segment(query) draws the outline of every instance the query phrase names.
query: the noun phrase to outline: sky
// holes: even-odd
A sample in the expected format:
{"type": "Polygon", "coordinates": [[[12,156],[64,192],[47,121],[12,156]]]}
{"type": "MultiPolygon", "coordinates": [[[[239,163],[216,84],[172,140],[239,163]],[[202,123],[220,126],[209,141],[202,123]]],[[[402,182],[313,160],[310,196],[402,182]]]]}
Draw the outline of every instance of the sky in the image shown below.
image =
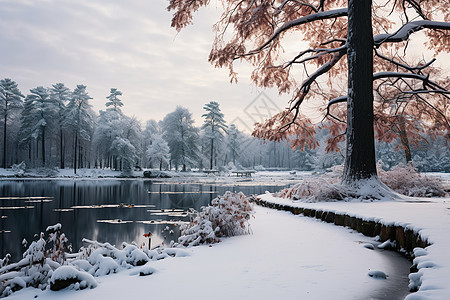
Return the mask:
{"type": "MultiPolygon", "coordinates": [[[[73,90],[79,84],[87,85],[88,92],[93,99],[92,104],[95,110],[105,109],[106,97],[113,86],[123,92],[124,113],[135,117],[144,122],[150,119],[160,120],[179,105],[189,108],[198,126],[202,123],[203,105],[211,101],[218,101],[228,123],[236,123],[239,129],[249,132],[254,122],[262,121],[270,115],[287,106],[289,95],[279,96],[275,90],[257,88],[250,80],[250,67],[247,63],[237,64],[239,84],[229,84],[228,70],[215,68],[207,62],[213,38],[212,26],[221,14],[213,2],[212,8],[203,9],[194,16],[194,24],[179,32],[170,27],[171,13],[166,10],[168,0],[129,0],[125,1],[113,0],[78,1],[68,0],[0,0],[0,77],[12,79],[17,82],[22,93],[26,95],[30,89],[39,86],[48,87],[60,81],[73,90]]],[[[317,108],[313,103],[308,109],[317,108]]]]}
{"type": "Polygon", "coordinates": [[[219,15],[216,9],[203,10],[194,17],[195,24],[178,33],[170,27],[171,13],[166,10],[168,2],[164,0],[153,0],[149,1],[133,0],[121,1],[113,0],[80,1],[58,0],[35,1],[31,0],[0,0],[0,77],[12,79],[17,82],[22,93],[26,95],[30,89],[39,86],[48,87],[57,82],[62,82],[72,90],[78,84],[86,84],[95,110],[105,109],[105,105],[110,88],[114,87],[123,92],[124,113],[133,116],[144,122],[150,119],[160,120],[179,105],[189,108],[198,126],[202,123],[203,105],[211,101],[218,101],[228,123],[235,122],[243,130],[275,110],[264,108],[258,110],[262,116],[255,118],[250,117],[242,110],[261,98],[273,101],[270,105],[280,108],[285,108],[288,99],[285,95],[281,102],[275,90],[262,90],[252,85],[249,79],[250,67],[243,65],[238,70],[240,74],[239,84],[230,84],[227,69],[215,69],[207,61],[213,38],[212,26],[219,15]]]}

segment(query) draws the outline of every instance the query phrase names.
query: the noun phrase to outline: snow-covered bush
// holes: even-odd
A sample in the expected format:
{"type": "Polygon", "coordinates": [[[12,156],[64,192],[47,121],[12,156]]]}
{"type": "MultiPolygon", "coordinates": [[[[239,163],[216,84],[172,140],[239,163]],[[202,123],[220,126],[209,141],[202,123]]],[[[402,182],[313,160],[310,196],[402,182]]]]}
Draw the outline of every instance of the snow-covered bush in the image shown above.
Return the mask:
{"type": "Polygon", "coordinates": [[[395,191],[408,196],[417,197],[442,197],[446,195],[442,183],[442,179],[432,176],[427,176],[420,174],[416,168],[411,164],[403,164],[401,163],[394,167],[393,167],[391,171],[384,171],[379,163],[378,168],[378,175],[381,181],[395,191]]]}
{"type": "MultiPolygon", "coordinates": [[[[43,289],[49,288],[55,291],[66,288],[77,290],[87,288],[94,288],[98,285],[93,277],[104,276],[137,266],[142,266],[152,261],[173,257],[181,257],[190,255],[185,250],[177,248],[165,248],[163,244],[148,250],[145,246],[142,250],[134,244],[123,243],[121,250],[108,243],[104,243],[83,239],[84,246],[76,253],[66,253],[68,241],[61,229],[61,223],[47,227],[48,238],[45,240],[45,234],[41,233],[36,241],[33,241],[23,254],[23,259],[16,263],[9,264],[10,257],[8,253],[0,262],[0,297],[5,297],[16,291],[26,287],[33,287],[43,289]]],[[[148,265],[140,271],[145,275],[153,274],[155,270],[148,265]]],[[[26,245],[25,239],[22,244],[26,245]]]]}
{"type": "Polygon", "coordinates": [[[68,241],[61,229],[61,223],[48,227],[46,231],[50,235],[46,241],[45,234],[41,233],[36,241],[33,241],[23,255],[23,259],[16,263],[8,264],[3,265],[0,269],[0,278],[2,282],[0,289],[0,296],[3,297],[7,296],[13,292],[21,289],[25,287],[33,287],[42,289],[46,288],[54,270],[58,269],[61,265],[66,264],[65,250],[67,250],[67,245],[68,241]]]}
{"type": "Polygon", "coordinates": [[[179,244],[186,246],[194,246],[207,243],[215,243],[220,241],[220,237],[232,236],[246,234],[250,233],[249,221],[250,217],[253,213],[253,206],[243,193],[233,193],[228,191],[223,195],[212,200],[211,205],[202,207],[201,212],[194,212],[195,218],[188,224],[182,225],[181,230],[181,235],[178,240],[179,244]]]}
{"type": "Polygon", "coordinates": [[[24,175],[26,169],[26,165],[24,161],[20,162],[22,163],[17,164],[13,164],[11,167],[16,176],[18,176],[19,177],[24,175]]]}
{"type": "Polygon", "coordinates": [[[45,167],[40,167],[42,168],[37,168],[35,171],[38,176],[41,177],[54,177],[58,175],[59,171],[55,168],[45,167]]]}
{"type": "Polygon", "coordinates": [[[56,291],[72,286],[76,290],[88,288],[95,288],[97,285],[97,283],[93,277],[93,276],[85,272],[79,271],[73,266],[62,266],[54,271],[49,281],[51,290],[56,291]]]}
{"type": "Polygon", "coordinates": [[[48,241],[52,242],[52,247],[49,253],[51,259],[57,262],[61,265],[65,263],[66,259],[65,254],[65,250],[67,249],[71,250],[71,246],[68,244],[68,240],[63,232],[61,234],[62,225],[59,223],[55,224],[55,225],[47,227],[46,232],[49,233],[48,241]]]}

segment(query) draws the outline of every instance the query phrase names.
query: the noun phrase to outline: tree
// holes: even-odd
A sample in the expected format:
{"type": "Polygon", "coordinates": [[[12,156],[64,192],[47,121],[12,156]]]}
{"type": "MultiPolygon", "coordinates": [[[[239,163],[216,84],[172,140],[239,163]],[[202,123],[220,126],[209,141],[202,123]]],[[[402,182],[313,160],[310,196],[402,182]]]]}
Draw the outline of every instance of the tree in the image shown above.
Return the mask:
{"type": "Polygon", "coordinates": [[[57,115],[58,105],[50,95],[47,89],[41,86],[30,90],[30,94],[26,96],[27,107],[27,111],[26,111],[28,122],[23,124],[25,126],[31,126],[29,132],[32,138],[36,139],[40,138],[41,142],[42,166],[46,166],[46,134],[50,132],[54,124],[58,119],[57,115]]]}
{"type": "Polygon", "coordinates": [[[21,109],[22,107],[22,98],[24,98],[19,89],[17,83],[8,78],[0,80],[0,112],[3,118],[3,156],[2,167],[5,168],[7,167],[7,128],[8,118],[10,118],[12,113],[21,109]]]}
{"type": "Polygon", "coordinates": [[[110,109],[114,110],[118,112],[121,112],[120,106],[121,108],[123,105],[122,101],[117,97],[122,95],[122,92],[118,90],[115,88],[111,88],[110,91],[110,95],[106,97],[109,101],[106,104],[109,110],[110,109]],[[108,107],[113,106],[110,108],[108,107]]]}
{"type": "Polygon", "coordinates": [[[169,164],[170,158],[170,149],[168,144],[163,138],[161,134],[160,134],[155,133],[152,137],[152,142],[148,147],[146,153],[146,155],[149,161],[158,163],[159,165],[160,170],[162,170],[163,163],[164,164],[169,164]]]}
{"type": "MultiPolygon", "coordinates": [[[[300,106],[304,101],[318,93],[321,89],[319,78],[328,74],[328,83],[332,84],[331,77],[348,78],[348,94],[329,99],[327,108],[338,103],[347,102],[346,148],[345,167],[343,181],[346,185],[358,186],[360,180],[376,177],[373,119],[373,82],[387,78],[413,78],[423,81],[423,92],[443,93],[444,89],[424,74],[424,67],[419,74],[418,68],[407,68],[396,59],[397,51],[412,34],[426,28],[431,30],[425,32],[429,39],[429,46],[437,52],[448,51],[450,47],[449,38],[445,31],[450,30],[450,22],[434,21],[439,16],[449,17],[449,8],[438,1],[427,1],[419,2],[412,0],[392,1],[372,6],[372,0],[348,0],[348,6],[343,0],[333,1],[255,1],[245,0],[237,2],[229,0],[223,0],[224,13],[214,28],[217,34],[209,58],[210,62],[218,67],[229,67],[232,82],[238,78],[234,68],[234,61],[238,59],[246,60],[254,66],[252,78],[257,85],[265,87],[277,87],[280,93],[293,91],[293,97],[288,108],[257,127],[254,134],[259,137],[264,137],[274,140],[285,138],[294,131],[306,131],[311,137],[309,122],[301,118],[300,106]],[[288,58],[282,56],[283,41],[294,42],[292,35],[297,32],[310,42],[310,48],[288,58]],[[295,70],[298,65],[304,66],[307,74],[305,79],[300,85],[294,80],[295,70]],[[392,17],[394,12],[398,13],[403,24],[393,33],[387,32],[396,24],[392,17]],[[377,56],[374,73],[374,50],[386,51],[387,55],[377,56]],[[310,72],[313,66],[317,66],[316,71],[310,72]],[[346,56],[348,64],[344,65],[346,56]],[[394,72],[396,68],[402,72],[394,72]]],[[[168,9],[175,11],[171,25],[178,30],[192,22],[193,13],[203,6],[209,5],[210,1],[171,0],[168,9]]],[[[304,139],[299,141],[304,146],[312,139],[304,139]]]]}
{"type": "MultiPolygon", "coordinates": [[[[141,146],[142,134],[141,125],[139,121],[134,117],[129,117],[124,115],[121,119],[121,125],[122,131],[118,137],[131,146],[127,146],[127,151],[122,151],[122,153],[116,156],[121,160],[122,168],[126,171],[130,171],[132,167],[136,165],[138,157],[139,157],[142,151],[141,146]]],[[[115,154],[116,149],[113,141],[112,150],[113,154],[115,154]]]]}
{"type": "Polygon", "coordinates": [[[193,124],[192,115],[189,110],[178,105],[175,111],[166,115],[162,122],[163,137],[167,142],[170,148],[171,160],[175,165],[176,169],[181,165],[183,171],[187,171],[187,166],[194,166],[199,157],[198,155],[199,151],[198,142],[199,141],[198,130],[193,124]]]}
{"type": "Polygon", "coordinates": [[[240,142],[241,138],[240,137],[240,133],[236,127],[235,124],[231,124],[228,130],[227,131],[227,144],[230,156],[234,166],[236,163],[236,158],[238,157],[240,150],[240,142]]]}
{"type": "Polygon", "coordinates": [[[211,101],[202,108],[208,112],[202,115],[205,119],[202,129],[204,129],[205,137],[208,141],[209,145],[210,169],[213,169],[214,163],[217,156],[217,149],[219,149],[221,143],[223,142],[224,134],[223,134],[226,130],[227,126],[225,123],[224,116],[219,107],[219,102],[211,101]]]}
{"type": "MultiPolygon", "coordinates": [[[[158,124],[159,123],[154,120],[148,120],[143,131],[142,149],[148,149],[149,147],[152,143],[153,136],[156,134],[160,134],[162,132],[161,131],[158,124]]],[[[143,164],[144,166],[152,168],[152,161],[148,159],[148,155],[144,153],[145,154],[142,159],[143,159],[143,164]]]]}
{"type": "Polygon", "coordinates": [[[91,140],[94,123],[94,116],[95,114],[89,101],[91,98],[87,93],[85,85],[77,85],[68,104],[67,104],[65,116],[63,123],[62,122],[63,127],[73,132],[74,143],[73,162],[74,173],[76,174],[77,164],[81,167],[82,160],[78,158],[79,155],[81,159],[81,141],[89,141],[91,140]]]}
{"type": "Polygon", "coordinates": [[[68,88],[62,83],[57,83],[52,85],[52,87],[50,90],[50,95],[53,100],[57,105],[58,109],[58,117],[59,135],[60,141],[59,139],[60,153],[60,168],[64,170],[65,164],[65,140],[62,123],[64,119],[66,104],[69,100],[71,96],[71,92],[69,88],[68,88]]]}

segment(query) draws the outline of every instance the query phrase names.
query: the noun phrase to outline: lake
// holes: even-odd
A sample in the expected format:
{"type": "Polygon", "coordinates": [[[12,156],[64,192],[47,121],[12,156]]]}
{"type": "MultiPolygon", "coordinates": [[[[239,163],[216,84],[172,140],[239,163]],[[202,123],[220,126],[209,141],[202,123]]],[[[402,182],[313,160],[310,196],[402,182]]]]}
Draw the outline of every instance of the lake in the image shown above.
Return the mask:
{"type": "Polygon", "coordinates": [[[81,247],[83,238],[105,242],[118,246],[123,242],[147,243],[144,233],[152,232],[152,247],[163,241],[168,244],[172,240],[177,241],[180,221],[189,221],[186,211],[191,208],[198,210],[219,195],[223,195],[227,190],[240,191],[247,195],[278,191],[284,187],[279,185],[231,184],[176,183],[168,181],[100,179],[96,180],[69,180],[0,180],[0,249],[2,258],[9,252],[13,261],[19,261],[25,249],[21,244],[25,238],[29,245],[35,239],[34,235],[45,231],[48,226],[60,223],[75,252],[81,247]]]}

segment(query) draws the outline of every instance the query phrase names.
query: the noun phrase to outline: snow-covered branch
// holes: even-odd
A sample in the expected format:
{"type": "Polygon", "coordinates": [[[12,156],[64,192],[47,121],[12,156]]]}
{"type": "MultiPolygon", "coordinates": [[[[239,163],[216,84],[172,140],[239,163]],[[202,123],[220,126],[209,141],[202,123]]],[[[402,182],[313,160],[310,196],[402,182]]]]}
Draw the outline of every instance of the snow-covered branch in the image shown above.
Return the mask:
{"type": "Polygon", "coordinates": [[[308,3],[303,2],[295,0],[285,0],[277,9],[278,12],[281,12],[286,4],[290,2],[294,2],[299,5],[304,6],[306,6],[310,8],[315,12],[317,13],[319,10],[319,9],[308,3]]]}
{"type": "Polygon", "coordinates": [[[340,17],[347,16],[347,8],[338,9],[320,12],[309,15],[290,21],[286,23],[274,32],[270,39],[257,49],[250,52],[249,54],[253,54],[259,52],[265,48],[273,41],[282,33],[294,27],[320,20],[331,19],[340,17]]]}
{"type": "Polygon", "coordinates": [[[450,22],[443,22],[427,20],[422,20],[418,21],[413,21],[405,24],[399,29],[395,33],[389,34],[379,34],[374,36],[374,43],[377,48],[382,44],[388,42],[401,42],[407,40],[412,33],[419,31],[426,28],[433,29],[450,30],[450,22]]]}
{"type": "Polygon", "coordinates": [[[373,74],[373,80],[375,80],[385,78],[406,78],[417,79],[423,81],[425,85],[426,84],[436,87],[440,89],[445,90],[445,89],[436,83],[430,80],[428,76],[412,73],[391,72],[380,72],[378,73],[373,74]]]}
{"type": "Polygon", "coordinates": [[[347,102],[347,100],[348,96],[346,95],[344,96],[337,97],[333,99],[332,99],[328,102],[326,110],[326,114],[324,118],[328,116],[329,116],[336,120],[340,122],[345,123],[344,121],[331,114],[330,110],[331,106],[336,104],[341,103],[347,102]]]}
{"type": "Polygon", "coordinates": [[[317,59],[325,55],[343,51],[347,49],[346,48],[345,44],[344,46],[336,48],[329,48],[309,49],[301,52],[295,57],[291,60],[287,62],[283,65],[282,64],[283,68],[287,68],[293,64],[301,64],[311,60],[317,59]],[[312,55],[308,57],[301,59],[304,55],[310,53],[317,53],[314,55],[312,55]]]}
{"type": "Polygon", "coordinates": [[[404,91],[402,92],[405,94],[424,94],[431,93],[446,94],[450,94],[450,91],[446,90],[436,89],[438,90],[428,90],[422,89],[422,90],[404,91]]]}

